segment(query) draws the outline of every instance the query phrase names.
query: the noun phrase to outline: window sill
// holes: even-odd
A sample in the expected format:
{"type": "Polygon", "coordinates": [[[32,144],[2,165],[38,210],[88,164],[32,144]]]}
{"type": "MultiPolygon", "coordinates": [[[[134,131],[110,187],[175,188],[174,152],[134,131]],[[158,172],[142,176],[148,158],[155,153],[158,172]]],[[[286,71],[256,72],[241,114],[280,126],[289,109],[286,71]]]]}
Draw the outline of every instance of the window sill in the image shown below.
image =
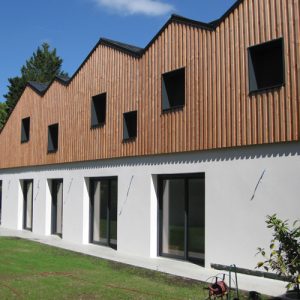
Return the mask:
{"type": "Polygon", "coordinates": [[[183,111],[184,107],[184,105],[179,105],[181,106],[177,106],[171,107],[167,109],[163,109],[162,111],[162,115],[165,114],[166,114],[178,111],[183,111]]]}
{"type": "Polygon", "coordinates": [[[24,144],[29,143],[29,139],[27,140],[21,141],[21,144],[24,144]]]}
{"type": "Polygon", "coordinates": [[[285,85],[283,82],[282,84],[274,85],[275,86],[266,87],[255,90],[249,91],[249,96],[252,96],[257,94],[261,94],[269,92],[276,90],[278,90],[285,86],[285,85]]]}
{"type": "Polygon", "coordinates": [[[122,143],[124,144],[134,142],[136,141],[136,137],[129,137],[131,138],[123,139],[122,143]]]}
{"type": "Polygon", "coordinates": [[[92,130],[95,129],[104,127],[105,123],[105,122],[101,123],[95,125],[91,125],[90,129],[92,130]]]}
{"type": "Polygon", "coordinates": [[[55,150],[49,150],[48,149],[47,154],[53,154],[57,152],[59,150],[57,149],[55,150]]]}

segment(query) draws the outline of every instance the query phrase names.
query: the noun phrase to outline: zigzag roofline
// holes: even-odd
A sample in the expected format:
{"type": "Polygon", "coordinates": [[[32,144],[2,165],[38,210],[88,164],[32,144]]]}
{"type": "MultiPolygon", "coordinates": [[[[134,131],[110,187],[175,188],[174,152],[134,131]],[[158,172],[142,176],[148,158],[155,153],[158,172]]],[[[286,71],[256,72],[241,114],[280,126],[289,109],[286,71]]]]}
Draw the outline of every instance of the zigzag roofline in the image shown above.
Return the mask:
{"type": "MultiPolygon", "coordinates": [[[[74,73],[71,78],[64,78],[57,76],[50,82],[45,84],[40,83],[36,82],[28,82],[22,93],[15,106],[16,106],[19,100],[27,87],[29,87],[39,95],[43,97],[55,81],[65,86],[69,85],[79,72],[85,64],[96,49],[101,45],[109,47],[121,52],[125,53],[138,59],[142,57],[161,34],[170,24],[174,22],[183,24],[194,27],[199,28],[210,31],[214,31],[244,0],[237,0],[220,18],[214,21],[207,23],[187,18],[174,14],[168,20],[159,31],[146,46],[145,48],[142,48],[105,38],[101,38],[87,56],[81,64],[74,73]]],[[[1,131],[3,130],[10,116],[14,109],[14,107],[10,113],[8,118],[2,128],[1,131]]]]}
{"type": "MultiPolygon", "coordinates": [[[[146,46],[145,48],[141,48],[136,46],[105,38],[101,38],[87,56],[82,63],[74,73],[71,78],[65,80],[60,77],[56,76],[49,84],[48,82],[48,87],[42,91],[37,92],[43,96],[47,91],[54,81],[56,81],[64,85],[68,85],[78,73],[82,68],[95,50],[97,49],[99,45],[103,45],[114,49],[132,56],[137,58],[141,58],[145,53],[157,39],[166,28],[169,25],[174,22],[183,24],[199,28],[206,30],[213,31],[229,16],[234,9],[238,7],[240,3],[245,0],[238,0],[218,19],[212,22],[208,23],[203,22],[187,18],[174,14],[168,20],[159,31],[153,38],[146,46]]],[[[30,85],[33,90],[37,91],[35,88],[30,85]]]]}

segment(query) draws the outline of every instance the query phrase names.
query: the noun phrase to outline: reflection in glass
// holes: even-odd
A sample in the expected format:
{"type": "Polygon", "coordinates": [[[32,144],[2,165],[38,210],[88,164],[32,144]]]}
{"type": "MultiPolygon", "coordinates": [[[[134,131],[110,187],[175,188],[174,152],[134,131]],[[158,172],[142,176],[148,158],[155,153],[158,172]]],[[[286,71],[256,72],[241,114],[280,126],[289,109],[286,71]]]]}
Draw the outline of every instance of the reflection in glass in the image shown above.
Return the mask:
{"type": "Polygon", "coordinates": [[[110,208],[110,243],[115,246],[117,246],[117,181],[118,180],[114,179],[112,180],[111,181],[111,189],[110,208]]]}
{"type": "Polygon", "coordinates": [[[100,200],[100,232],[99,241],[103,243],[107,243],[108,235],[108,208],[109,194],[109,190],[108,181],[102,181],[97,183],[100,184],[100,197],[99,202],[100,200]]]}
{"type": "Polygon", "coordinates": [[[188,191],[189,198],[188,201],[189,210],[188,215],[188,249],[189,251],[188,256],[191,258],[204,259],[205,225],[205,212],[204,189],[204,179],[200,178],[193,179],[189,179],[188,184],[189,193],[188,191]]]}
{"type": "Polygon", "coordinates": [[[92,182],[93,199],[92,200],[92,213],[93,211],[92,220],[92,242],[99,243],[113,246],[115,249],[117,245],[117,179],[93,179],[92,182]]]}
{"type": "Polygon", "coordinates": [[[184,210],[185,212],[184,191],[184,179],[168,179],[163,181],[163,215],[162,238],[162,253],[169,254],[179,256],[184,256],[184,231],[185,217],[184,210]]]}
{"type": "Polygon", "coordinates": [[[63,217],[63,180],[59,179],[57,179],[52,180],[52,223],[51,230],[52,234],[55,234],[62,235],[63,217]]]}
{"type": "Polygon", "coordinates": [[[23,183],[23,187],[24,207],[24,229],[32,230],[32,218],[33,198],[33,181],[31,180],[24,180],[23,183]]]}
{"type": "Polygon", "coordinates": [[[161,233],[160,248],[161,254],[183,258],[188,260],[197,261],[202,264],[204,263],[205,253],[205,178],[203,173],[198,175],[163,176],[160,180],[160,212],[161,220],[160,227],[161,233]]]}

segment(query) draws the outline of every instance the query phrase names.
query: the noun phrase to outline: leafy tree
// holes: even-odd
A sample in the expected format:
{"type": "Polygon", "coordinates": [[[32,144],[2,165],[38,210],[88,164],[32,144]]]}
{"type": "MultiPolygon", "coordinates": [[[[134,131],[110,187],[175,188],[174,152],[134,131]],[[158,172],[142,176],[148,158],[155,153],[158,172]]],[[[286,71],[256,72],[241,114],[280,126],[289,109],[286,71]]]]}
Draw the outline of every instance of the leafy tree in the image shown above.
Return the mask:
{"type": "Polygon", "coordinates": [[[43,43],[33,54],[26,62],[21,68],[21,76],[17,77],[9,78],[8,93],[4,97],[6,98],[7,110],[8,112],[11,111],[20,97],[28,81],[36,81],[42,83],[46,83],[52,80],[56,76],[66,77],[69,75],[61,70],[62,63],[62,59],[56,54],[56,49],[50,50],[49,44],[43,43]]]}
{"type": "Polygon", "coordinates": [[[298,224],[299,220],[294,222],[292,228],[288,227],[288,220],[283,221],[275,215],[267,216],[267,227],[273,230],[273,238],[270,243],[270,254],[267,254],[264,248],[258,248],[258,253],[262,255],[265,260],[257,264],[257,268],[263,267],[267,271],[271,270],[277,273],[278,275],[286,277],[289,282],[287,288],[295,287],[298,292],[298,296],[300,296],[299,286],[300,282],[300,227],[298,224]]]}

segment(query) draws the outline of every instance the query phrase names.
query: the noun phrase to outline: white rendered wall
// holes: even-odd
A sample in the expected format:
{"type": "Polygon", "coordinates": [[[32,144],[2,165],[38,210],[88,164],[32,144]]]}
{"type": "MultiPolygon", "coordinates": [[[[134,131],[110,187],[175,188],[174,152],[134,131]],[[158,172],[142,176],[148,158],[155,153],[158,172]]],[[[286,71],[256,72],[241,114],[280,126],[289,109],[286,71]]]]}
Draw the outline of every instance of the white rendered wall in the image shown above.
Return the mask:
{"type": "Polygon", "coordinates": [[[280,218],[294,220],[300,217],[299,185],[300,173],[300,143],[290,143],[190,153],[158,156],[117,159],[31,168],[22,168],[7,170],[0,170],[0,180],[3,180],[2,226],[13,229],[22,229],[22,219],[23,199],[20,180],[34,179],[33,204],[33,233],[50,235],[51,198],[49,180],[56,178],[63,178],[63,239],[76,243],[88,243],[89,225],[89,177],[118,176],[118,251],[144,257],[157,257],[157,174],[205,173],[206,237],[205,259],[207,268],[212,263],[228,265],[235,263],[238,267],[253,269],[260,258],[255,257],[258,246],[268,246],[271,236],[265,225],[266,215],[277,213],[280,218]]]}

